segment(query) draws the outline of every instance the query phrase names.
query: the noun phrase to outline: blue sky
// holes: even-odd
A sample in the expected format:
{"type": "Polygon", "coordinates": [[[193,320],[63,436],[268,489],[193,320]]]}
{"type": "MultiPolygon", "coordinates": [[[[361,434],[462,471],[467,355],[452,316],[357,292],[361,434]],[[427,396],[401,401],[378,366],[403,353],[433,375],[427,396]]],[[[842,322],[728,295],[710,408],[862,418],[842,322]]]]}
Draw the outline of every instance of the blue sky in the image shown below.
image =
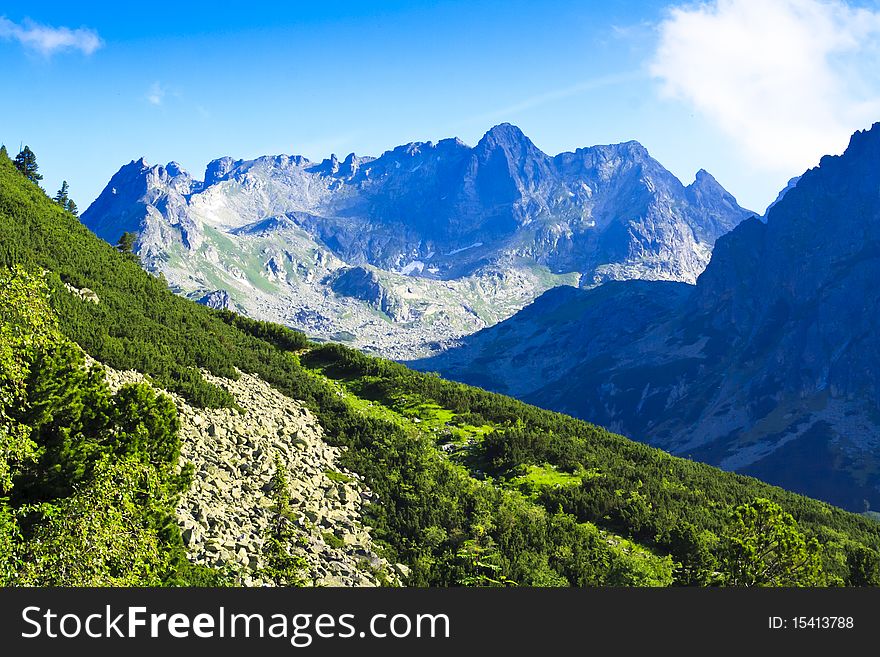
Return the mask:
{"type": "Polygon", "coordinates": [[[200,179],[209,160],[225,155],[244,158],[276,153],[301,154],[315,160],[351,152],[375,155],[402,143],[456,136],[473,145],[490,126],[505,121],[517,124],[543,151],[553,154],[583,146],[636,139],[687,184],[699,168],[706,168],[746,206],[761,212],[791,177],[816,164],[823,153],[842,151],[850,133],[880,119],[879,3],[820,0],[715,0],[701,4],[652,1],[617,3],[552,0],[448,1],[429,2],[223,3],[13,3],[0,9],[0,66],[6,99],[0,106],[0,138],[13,154],[23,142],[35,151],[50,194],[66,179],[83,211],[120,166],[143,155],[152,163],[178,162],[200,179]]]}

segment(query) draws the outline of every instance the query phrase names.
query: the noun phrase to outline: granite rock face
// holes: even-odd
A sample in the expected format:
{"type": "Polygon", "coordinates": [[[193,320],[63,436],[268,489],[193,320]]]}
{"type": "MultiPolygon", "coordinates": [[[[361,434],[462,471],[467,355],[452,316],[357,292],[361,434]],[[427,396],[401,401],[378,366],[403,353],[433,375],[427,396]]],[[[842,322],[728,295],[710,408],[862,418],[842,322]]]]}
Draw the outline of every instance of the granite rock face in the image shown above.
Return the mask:
{"type": "Polygon", "coordinates": [[[372,307],[388,316],[394,320],[403,320],[408,318],[409,314],[405,304],[392,292],[383,285],[381,279],[374,270],[361,266],[338,271],[332,278],[330,285],[331,289],[339,295],[358,299],[366,302],[372,307]]]}
{"type": "Polygon", "coordinates": [[[197,302],[208,307],[216,309],[223,309],[233,311],[237,310],[236,306],[233,302],[229,294],[226,290],[216,290],[206,294],[197,300],[197,302]]]}
{"type": "Polygon", "coordinates": [[[163,274],[174,290],[198,300],[223,289],[233,306],[254,317],[281,322],[321,339],[348,339],[354,346],[390,357],[410,357],[432,353],[446,342],[506,319],[548,289],[560,285],[590,287],[612,280],[644,279],[694,282],[707,264],[715,240],[750,215],[704,170],[687,188],[636,142],[585,148],[551,157],[541,151],[515,126],[503,124],[490,129],[474,148],[456,139],[400,145],[376,158],[351,155],[315,163],[298,156],[269,156],[247,161],[224,157],[210,163],[201,182],[176,165],[150,166],[142,159],[123,166],[81,218],[87,227],[112,244],[126,231],[138,233],[136,251],[147,270],[163,274]]]}

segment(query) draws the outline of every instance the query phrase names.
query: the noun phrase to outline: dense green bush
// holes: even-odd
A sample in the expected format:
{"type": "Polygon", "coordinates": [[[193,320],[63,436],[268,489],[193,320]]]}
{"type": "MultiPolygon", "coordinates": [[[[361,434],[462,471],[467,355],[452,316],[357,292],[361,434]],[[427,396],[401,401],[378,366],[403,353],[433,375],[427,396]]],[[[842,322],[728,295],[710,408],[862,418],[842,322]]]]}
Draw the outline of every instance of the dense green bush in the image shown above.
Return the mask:
{"type": "Polygon", "coordinates": [[[177,473],[180,450],[177,412],[172,402],[144,384],[126,386],[112,395],[99,368],[87,368],[83,352],[60,333],[48,302],[48,289],[41,276],[18,269],[0,272],[0,430],[0,471],[3,475],[0,503],[0,585],[157,585],[171,581],[184,582],[195,570],[185,562],[174,512],[179,493],[188,485],[185,472],[177,473]]]}
{"type": "Polygon", "coordinates": [[[767,484],[756,479],[722,471],[626,439],[579,420],[524,404],[514,399],[411,370],[399,364],[374,358],[340,345],[318,346],[303,357],[303,363],[321,369],[330,376],[365,381],[357,389],[371,399],[386,402],[405,398],[433,402],[460,414],[451,424],[460,424],[466,418],[495,425],[479,446],[479,464],[500,483],[519,475],[525,465],[549,465],[563,472],[579,473],[579,484],[560,487],[542,487],[537,499],[546,510],[562,510],[581,522],[595,524],[672,557],[676,564],[675,581],[687,585],[741,583],[735,578],[719,575],[717,570],[732,566],[727,538],[737,529],[732,513],[763,498],[778,506],[780,513],[792,518],[807,544],[818,544],[819,573],[799,568],[789,583],[865,584],[880,579],[880,526],[877,522],[767,484]]]}

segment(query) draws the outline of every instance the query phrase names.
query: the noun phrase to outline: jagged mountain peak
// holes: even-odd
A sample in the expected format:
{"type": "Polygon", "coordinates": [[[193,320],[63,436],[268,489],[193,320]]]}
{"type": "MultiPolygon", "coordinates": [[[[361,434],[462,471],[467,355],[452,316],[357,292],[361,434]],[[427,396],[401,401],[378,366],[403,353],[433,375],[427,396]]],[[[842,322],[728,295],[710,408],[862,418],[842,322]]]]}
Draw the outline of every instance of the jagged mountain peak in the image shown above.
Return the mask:
{"type": "Polygon", "coordinates": [[[666,174],[673,177],[663,166],[652,157],[646,147],[636,140],[630,140],[624,142],[609,144],[603,144],[579,148],[572,151],[562,152],[554,157],[553,161],[564,170],[572,170],[579,171],[583,176],[587,172],[600,172],[600,176],[604,178],[612,177],[621,171],[639,167],[666,174]]]}
{"type": "Polygon", "coordinates": [[[528,139],[521,129],[517,126],[508,122],[503,122],[490,128],[484,135],[483,139],[491,139],[511,141],[524,141],[528,139]]]}
{"type": "Polygon", "coordinates": [[[778,204],[787,193],[796,187],[802,176],[798,175],[789,179],[786,185],[779,193],[776,198],[766,209],[762,218],[764,222],[771,209],[778,204]]]}
{"type": "Polygon", "coordinates": [[[185,175],[189,175],[181,166],[180,164],[174,161],[170,161],[165,167],[166,172],[171,176],[185,175]]]}
{"type": "MultiPolygon", "coordinates": [[[[812,188],[815,180],[830,176],[835,177],[835,182],[846,183],[851,186],[855,186],[858,180],[868,179],[872,180],[877,167],[880,163],[880,122],[874,124],[870,129],[857,131],[853,134],[845,151],[840,155],[827,155],[821,158],[818,166],[810,169],[803,174],[796,187],[799,194],[802,189],[812,188]]],[[[871,189],[859,189],[853,191],[872,193],[871,189]]]]}
{"type": "Polygon", "coordinates": [[[207,165],[205,175],[205,185],[208,186],[215,184],[226,178],[231,171],[236,167],[242,164],[243,160],[236,160],[229,156],[225,156],[212,161],[207,165]]]}
{"type": "Polygon", "coordinates": [[[117,183],[123,180],[140,177],[143,173],[152,167],[143,156],[139,158],[131,160],[130,162],[121,166],[111,178],[111,184],[115,180],[117,183]]]}
{"type": "Polygon", "coordinates": [[[641,161],[648,160],[653,160],[647,148],[640,142],[636,140],[630,140],[622,142],[607,144],[600,144],[592,146],[579,148],[572,152],[566,152],[559,155],[600,155],[604,157],[624,157],[629,159],[641,161]]]}
{"type": "Polygon", "coordinates": [[[177,161],[171,161],[164,165],[160,164],[150,164],[147,160],[145,156],[141,156],[138,160],[133,160],[119,169],[116,175],[122,174],[127,176],[138,175],[148,171],[162,172],[171,177],[175,177],[181,175],[190,175],[177,161]]]}
{"type": "Polygon", "coordinates": [[[693,196],[705,197],[710,196],[718,198],[728,202],[733,201],[735,204],[735,199],[717,180],[713,175],[704,169],[700,169],[696,174],[693,182],[686,188],[688,193],[693,196]]]}
{"type": "Polygon", "coordinates": [[[398,156],[413,156],[421,153],[423,149],[432,147],[434,145],[430,142],[414,141],[399,145],[390,150],[384,152],[383,156],[395,155],[398,156]]]}
{"type": "Polygon", "coordinates": [[[714,186],[716,185],[720,186],[720,185],[713,175],[706,170],[702,168],[696,172],[694,181],[690,186],[705,186],[710,185],[714,186]]]}
{"type": "Polygon", "coordinates": [[[515,125],[501,124],[490,129],[474,148],[455,138],[411,142],[386,151],[378,158],[333,154],[315,164],[300,156],[269,155],[247,160],[221,157],[206,165],[204,183],[193,180],[179,165],[153,166],[132,162],[125,186],[112,180],[102,197],[82,215],[83,223],[109,242],[116,243],[124,230],[140,234],[136,249],[146,267],[164,273],[169,283],[198,297],[222,287],[245,312],[271,312],[273,318],[327,338],[333,322],[390,356],[410,355],[424,343],[458,336],[510,315],[546,289],[562,282],[589,285],[630,278],[694,281],[705,266],[715,239],[746,214],[719,188],[706,191],[698,202],[688,198],[681,183],[635,141],[583,149],[551,158],[535,146],[515,125]],[[412,313],[412,326],[388,328],[386,323],[376,324],[375,306],[346,320],[336,314],[369,302],[327,282],[334,270],[369,265],[401,300],[394,316],[412,313]],[[448,319],[438,320],[435,313],[448,313],[448,319]],[[448,327],[448,332],[438,336],[438,326],[448,327]]]}
{"type": "MultiPolygon", "coordinates": [[[[852,135],[848,146],[844,154],[848,154],[851,157],[857,157],[867,151],[873,151],[875,154],[880,148],[880,122],[874,122],[870,128],[856,131],[852,135]]],[[[827,157],[838,157],[836,156],[824,156],[827,157]]]]}
{"type": "Polygon", "coordinates": [[[447,138],[441,139],[437,142],[437,148],[444,148],[451,147],[459,149],[464,148],[470,148],[467,144],[458,137],[451,138],[447,138]]]}
{"type": "Polygon", "coordinates": [[[332,153],[329,158],[326,158],[318,165],[317,170],[324,174],[331,175],[337,174],[340,168],[340,163],[335,153],[332,153]]]}
{"type": "Polygon", "coordinates": [[[692,195],[699,195],[703,197],[709,196],[713,196],[726,201],[731,201],[735,203],[735,199],[717,180],[713,175],[704,169],[700,169],[696,174],[694,180],[686,189],[692,195]]]}
{"type": "Polygon", "coordinates": [[[488,130],[480,140],[475,148],[477,152],[491,151],[499,148],[511,153],[522,154],[527,153],[540,156],[547,157],[517,126],[509,123],[501,123],[488,130]]]}
{"type": "Polygon", "coordinates": [[[616,151],[644,157],[651,157],[647,148],[640,142],[636,140],[629,140],[615,144],[612,144],[604,146],[599,146],[600,149],[611,149],[616,151]]]}
{"type": "Polygon", "coordinates": [[[743,223],[733,231],[728,239],[739,246],[735,249],[720,248],[707,269],[703,296],[723,295],[732,300],[730,306],[742,311],[734,318],[739,325],[749,326],[774,312],[771,306],[788,307],[812,300],[819,290],[835,288],[841,279],[841,273],[855,262],[862,262],[867,269],[875,259],[876,244],[880,239],[880,199],[877,173],[880,169],[880,123],[868,130],[855,132],[844,154],[822,157],[818,166],[810,169],[767,211],[765,231],[743,223]],[[749,260],[756,266],[742,271],[735,280],[730,273],[741,267],[736,263],[749,260]],[[761,298],[755,297],[751,289],[767,290],[761,298]]]}
{"type": "Polygon", "coordinates": [[[295,155],[280,154],[276,155],[268,155],[259,157],[251,161],[244,162],[243,165],[251,165],[252,167],[261,166],[269,169],[273,168],[282,169],[293,167],[303,167],[312,164],[309,159],[301,155],[295,155]]]}
{"type": "MultiPolygon", "coordinates": [[[[793,212],[785,209],[798,204],[802,204],[817,196],[828,196],[825,202],[852,202],[854,196],[865,197],[866,201],[876,207],[877,198],[874,182],[874,173],[880,165],[880,122],[876,122],[869,129],[859,130],[853,133],[844,152],[839,155],[826,155],[821,158],[818,165],[809,169],[800,176],[792,178],[776,199],[765,211],[765,217],[770,224],[775,215],[784,216],[793,212]],[[847,192],[831,196],[826,195],[828,184],[841,185],[841,192],[845,188],[847,192]]],[[[852,220],[854,216],[842,212],[836,217],[841,220],[852,220]]]]}
{"type": "Polygon", "coordinates": [[[99,198],[106,195],[119,195],[122,191],[133,186],[137,190],[144,190],[147,184],[146,177],[148,173],[152,171],[157,172],[160,168],[165,169],[159,165],[150,165],[143,156],[138,159],[132,160],[127,164],[120,167],[112,177],[99,198]]]}

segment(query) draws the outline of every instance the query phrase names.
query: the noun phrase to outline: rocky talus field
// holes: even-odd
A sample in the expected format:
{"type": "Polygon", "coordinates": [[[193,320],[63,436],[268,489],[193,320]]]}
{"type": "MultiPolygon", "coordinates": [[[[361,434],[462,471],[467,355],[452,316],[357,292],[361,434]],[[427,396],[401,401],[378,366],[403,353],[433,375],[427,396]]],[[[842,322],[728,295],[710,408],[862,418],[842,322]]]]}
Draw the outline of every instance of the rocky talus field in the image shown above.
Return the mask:
{"type": "MultiPolygon", "coordinates": [[[[308,409],[278,392],[257,377],[242,373],[237,381],[204,374],[207,380],[229,391],[243,410],[193,408],[178,395],[166,392],[176,403],[181,423],[181,466],[189,462],[195,467],[192,487],[181,497],[176,513],[190,560],[219,568],[231,563],[240,568],[242,583],[248,586],[268,585],[257,574],[262,564],[262,549],[271,516],[271,481],[277,457],[287,468],[292,506],[299,515],[297,523],[298,543],[307,562],[306,584],[318,586],[368,586],[399,584],[406,567],[392,564],[379,556],[362,516],[363,506],[374,497],[357,475],[337,465],[341,450],[324,442],[321,426],[308,409]]],[[[119,372],[105,366],[107,383],[114,391],[125,384],[146,381],[143,375],[134,371],[119,372]]]]}

